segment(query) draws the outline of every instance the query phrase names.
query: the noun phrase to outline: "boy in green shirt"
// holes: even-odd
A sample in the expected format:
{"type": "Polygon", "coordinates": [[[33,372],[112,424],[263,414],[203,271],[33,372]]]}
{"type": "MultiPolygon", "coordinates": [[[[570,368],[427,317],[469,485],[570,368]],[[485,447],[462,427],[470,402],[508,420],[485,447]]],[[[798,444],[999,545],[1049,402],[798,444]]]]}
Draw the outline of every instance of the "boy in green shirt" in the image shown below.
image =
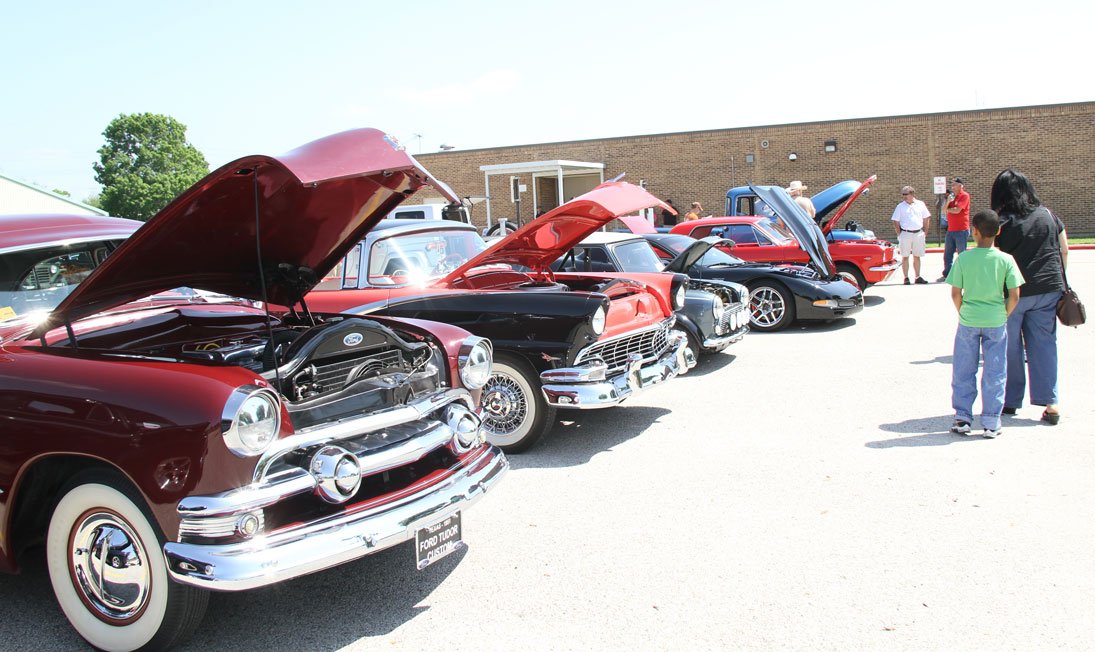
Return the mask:
{"type": "Polygon", "coordinates": [[[1025,282],[1013,258],[993,247],[995,237],[999,231],[999,217],[993,210],[981,210],[972,219],[973,235],[978,247],[960,253],[945,281],[952,286],[951,296],[959,315],[959,322],[954,345],[952,377],[952,405],[955,411],[955,419],[950,431],[964,435],[971,435],[972,407],[977,394],[976,379],[979,358],[983,358],[981,387],[982,411],[980,419],[984,437],[995,438],[1001,433],[1000,418],[1003,406],[1006,378],[1007,318],[1019,301],[1019,286],[1025,282]]]}

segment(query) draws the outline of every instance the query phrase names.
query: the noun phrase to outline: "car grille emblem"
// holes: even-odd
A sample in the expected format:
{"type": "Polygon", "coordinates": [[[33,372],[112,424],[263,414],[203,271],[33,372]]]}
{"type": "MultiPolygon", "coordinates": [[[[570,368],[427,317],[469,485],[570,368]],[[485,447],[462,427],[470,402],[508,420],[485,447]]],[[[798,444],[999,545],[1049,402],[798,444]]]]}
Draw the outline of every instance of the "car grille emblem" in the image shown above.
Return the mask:
{"type": "Polygon", "coordinates": [[[355,346],[359,344],[363,341],[363,336],[359,333],[350,333],[344,337],[343,342],[345,346],[351,347],[355,346]]]}

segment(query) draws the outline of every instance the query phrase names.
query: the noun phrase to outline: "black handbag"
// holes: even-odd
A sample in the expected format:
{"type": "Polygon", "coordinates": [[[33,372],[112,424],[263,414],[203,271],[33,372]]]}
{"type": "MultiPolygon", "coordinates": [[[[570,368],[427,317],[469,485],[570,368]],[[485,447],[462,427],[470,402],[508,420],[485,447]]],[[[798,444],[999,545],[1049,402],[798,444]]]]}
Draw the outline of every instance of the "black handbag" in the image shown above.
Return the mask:
{"type": "Polygon", "coordinates": [[[1058,302],[1056,308],[1056,313],[1058,318],[1062,325],[1076,327],[1086,322],[1086,310],[1075,291],[1067,286],[1067,279],[1066,282],[1066,288],[1058,302]]]}

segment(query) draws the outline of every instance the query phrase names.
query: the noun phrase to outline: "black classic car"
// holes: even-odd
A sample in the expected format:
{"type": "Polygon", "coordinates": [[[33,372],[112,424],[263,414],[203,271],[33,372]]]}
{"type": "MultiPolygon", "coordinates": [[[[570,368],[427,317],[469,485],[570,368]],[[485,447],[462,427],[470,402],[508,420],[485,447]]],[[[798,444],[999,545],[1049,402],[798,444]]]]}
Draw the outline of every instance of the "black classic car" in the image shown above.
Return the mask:
{"type": "Polygon", "coordinates": [[[627,183],[608,182],[532,221],[488,247],[470,225],[444,220],[384,220],[305,301],[312,309],[435,320],[453,324],[492,341],[495,353],[493,374],[483,391],[483,418],[488,440],[511,453],[531,447],[554,423],[555,409],[599,409],[617,405],[639,390],[670,380],[696,364],[687,347],[687,334],[676,326],[674,312],[684,305],[689,279],[683,274],[635,273],[623,278],[613,272],[553,272],[549,265],[581,240],[617,216],[664,204],[641,188],[627,183]]]}
{"type": "MultiPolygon", "coordinates": [[[[677,311],[677,326],[688,334],[689,347],[694,355],[719,352],[743,338],[749,328],[749,290],[741,284],[726,281],[690,278],[684,306],[677,311]]],[[[671,272],[685,273],[678,270],[667,270],[666,266],[644,238],[636,235],[608,232],[598,232],[590,235],[553,264],[552,269],[558,272],[671,272]]]]}

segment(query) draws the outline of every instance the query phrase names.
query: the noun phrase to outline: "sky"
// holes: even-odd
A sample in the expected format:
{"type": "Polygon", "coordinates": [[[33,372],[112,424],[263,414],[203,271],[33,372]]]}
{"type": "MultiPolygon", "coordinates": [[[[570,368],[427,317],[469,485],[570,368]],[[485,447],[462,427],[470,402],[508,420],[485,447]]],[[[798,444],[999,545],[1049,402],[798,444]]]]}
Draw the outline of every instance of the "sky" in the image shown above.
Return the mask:
{"type": "Polygon", "coordinates": [[[83,199],[100,192],[93,170],[106,126],[119,114],[164,113],[187,125],[187,139],[204,154],[212,169],[252,153],[276,155],[317,138],[355,127],[377,127],[400,139],[412,154],[434,152],[443,144],[465,149],[622,136],[1095,100],[1090,43],[1095,6],[1082,2],[926,1],[917,3],[785,2],[679,2],[554,0],[546,3],[456,1],[380,2],[361,0],[290,2],[49,2],[4,2],[0,44],[0,173],[83,199]]]}

